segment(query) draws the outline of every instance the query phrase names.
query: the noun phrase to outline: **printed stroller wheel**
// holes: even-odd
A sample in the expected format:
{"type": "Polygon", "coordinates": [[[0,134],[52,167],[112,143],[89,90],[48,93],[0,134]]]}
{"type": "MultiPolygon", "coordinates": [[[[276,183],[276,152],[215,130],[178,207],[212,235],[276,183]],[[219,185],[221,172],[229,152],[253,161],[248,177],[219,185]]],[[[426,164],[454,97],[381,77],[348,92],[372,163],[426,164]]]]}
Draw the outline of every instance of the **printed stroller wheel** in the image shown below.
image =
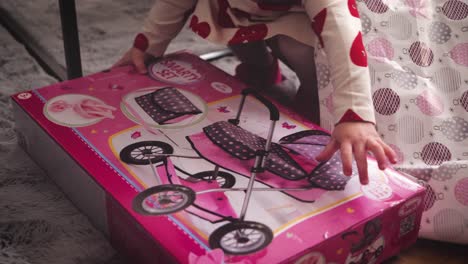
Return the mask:
{"type": "Polygon", "coordinates": [[[369,255],[370,255],[370,251],[367,249],[363,252],[362,257],[362,259],[368,259],[369,255]]]}
{"type": "MultiPolygon", "coordinates": [[[[234,176],[231,174],[227,172],[222,171],[218,171],[217,175],[216,180],[221,188],[230,188],[234,185],[236,181],[234,176]]],[[[200,172],[190,176],[197,179],[200,179],[206,181],[213,181],[212,177],[214,173],[214,171],[202,171],[204,172],[200,172]]]]}
{"type": "Polygon", "coordinates": [[[374,255],[377,259],[382,253],[384,248],[383,246],[379,246],[375,252],[374,255]]]}
{"type": "Polygon", "coordinates": [[[138,194],[133,201],[133,208],[137,213],[145,215],[166,215],[180,211],[188,207],[194,202],[196,195],[192,189],[181,185],[176,185],[169,184],[165,185],[160,185],[152,187],[138,194]]]}
{"type": "Polygon", "coordinates": [[[142,141],[126,146],[120,153],[120,159],[124,162],[128,164],[143,165],[147,165],[152,163],[156,163],[163,160],[166,156],[156,156],[159,154],[173,154],[173,147],[165,142],[157,141],[142,141]]]}
{"type": "Polygon", "coordinates": [[[211,234],[209,238],[209,243],[211,248],[221,248],[225,253],[235,255],[242,255],[252,253],[261,250],[271,243],[273,237],[273,233],[271,229],[265,225],[257,222],[245,221],[238,222],[233,222],[220,227],[211,234]]]}
{"type": "Polygon", "coordinates": [[[380,222],[378,221],[369,221],[364,227],[364,232],[363,230],[365,241],[366,239],[366,245],[369,245],[380,233],[382,228],[380,222]]]}

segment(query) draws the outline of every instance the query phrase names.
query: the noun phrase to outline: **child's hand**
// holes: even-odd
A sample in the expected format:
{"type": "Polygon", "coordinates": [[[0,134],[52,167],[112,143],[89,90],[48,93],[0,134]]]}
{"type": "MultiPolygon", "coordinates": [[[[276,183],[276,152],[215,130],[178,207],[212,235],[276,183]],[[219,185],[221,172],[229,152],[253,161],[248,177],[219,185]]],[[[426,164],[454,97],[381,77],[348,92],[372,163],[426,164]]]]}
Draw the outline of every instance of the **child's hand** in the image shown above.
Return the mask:
{"type": "Polygon", "coordinates": [[[112,66],[112,68],[120,66],[130,65],[134,65],[139,73],[141,74],[145,74],[147,73],[147,69],[145,65],[145,61],[149,59],[151,56],[137,48],[133,47],[126,52],[121,59],[112,66]]]}
{"type": "Polygon", "coordinates": [[[382,170],[386,168],[388,164],[388,160],[395,165],[396,161],[396,155],[392,148],[391,148],[381,140],[373,124],[365,122],[344,122],[337,125],[332,133],[332,139],[322,152],[315,158],[319,161],[325,161],[331,158],[338,149],[341,151],[341,156],[343,167],[343,173],[349,177],[352,173],[352,162],[353,154],[357,165],[360,182],[365,185],[369,182],[367,166],[367,160],[366,156],[368,151],[372,152],[378,163],[379,168],[382,170]]]}

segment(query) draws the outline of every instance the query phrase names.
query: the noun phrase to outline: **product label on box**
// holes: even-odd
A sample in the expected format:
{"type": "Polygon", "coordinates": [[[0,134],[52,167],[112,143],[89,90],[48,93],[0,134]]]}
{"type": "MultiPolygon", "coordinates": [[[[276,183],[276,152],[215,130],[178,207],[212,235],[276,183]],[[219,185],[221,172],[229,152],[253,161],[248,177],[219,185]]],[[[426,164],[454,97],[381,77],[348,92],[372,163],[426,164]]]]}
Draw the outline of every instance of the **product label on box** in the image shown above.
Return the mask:
{"type": "Polygon", "coordinates": [[[414,212],[415,211],[420,207],[422,200],[422,198],[420,197],[416,197],[404,203],[401,207],[399,211],[399,216],[401,216],[402,217],[414,212]]]}
{"type": "Polygon", "coordinates": [[[173,84],[180,84],[185,85],[199,81],[204,77],[203,74],[190,63],[185,61],[174,59],[163,59],[160,61],[152,65],[149,70],[150,74],[156,79],[165,82],[173,84]]]}

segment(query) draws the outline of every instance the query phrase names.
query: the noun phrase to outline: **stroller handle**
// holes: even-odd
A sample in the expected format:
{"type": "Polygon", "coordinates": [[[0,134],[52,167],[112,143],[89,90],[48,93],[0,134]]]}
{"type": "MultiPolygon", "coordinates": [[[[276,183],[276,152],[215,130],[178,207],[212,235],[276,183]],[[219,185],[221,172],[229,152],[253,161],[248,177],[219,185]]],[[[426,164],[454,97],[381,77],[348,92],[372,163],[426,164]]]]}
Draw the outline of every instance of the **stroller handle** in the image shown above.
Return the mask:
{"type": "Polygon", "coordinates": [[[259,94],[258,92],[251,88],[247,88],[243,90],[242,89],[242,94],[244,97],[250,94],[252,95],[258,100],[262,103],[269,109],[270,115],[270,120],[273,121],[278,121],[279,119],[279,111],[277,107],[270,101],[264,97],[259,94]]]}

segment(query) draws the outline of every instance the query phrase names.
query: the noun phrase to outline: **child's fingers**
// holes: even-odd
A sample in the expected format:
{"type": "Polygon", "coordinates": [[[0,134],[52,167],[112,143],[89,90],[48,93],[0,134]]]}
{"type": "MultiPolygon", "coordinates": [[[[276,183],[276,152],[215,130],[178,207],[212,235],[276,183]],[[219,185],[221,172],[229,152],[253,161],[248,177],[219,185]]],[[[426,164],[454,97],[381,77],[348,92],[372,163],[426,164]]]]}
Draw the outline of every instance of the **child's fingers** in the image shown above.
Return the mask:
{"type": "Polygon", "coordinates": [[[394,164],[398,163],[397,162],[397,156],[394,150],[389,146],[382,141],[381,140],[381,145],[383,148],[385,154],[388,159],[394,164]]]}
{"type": "Polygon", "coordinates": [[[111,68],[119,67],[121,66],[125,66],[131,64],[131,62],[130,58],[122,57],[121,59],[111,66],[111,68]]]}
{"type": "Polygon", "coordinates": [[[132,63],[131,59],[131,55],[129,51],[127,51],[121,59],[120,59],[114,64],[110,67],[113,68],[123,66],[124,66],[128,65],[132,63]]]}
{"type": "Polygon", "coordinates": [[[320,162],[328,161],[339,148],[339,146],[337,142],[333,139],[326,145],[326,146],[322,152],[316,156],[316,160],[320,162]]]}
{"type": "Polygon", "coordinates": [[[140,74],[145,74],[147,71],[145,63],[145,53],[133,47],[131,57],[132,57],[132,61],[135,66],[137,70],[140,74]]]}
{"type": "Polygon", "coordinates": [[[342,142],[340,148],[342,163],[343,168],[342,166],[343,173],[347,176],[351,176],[352,174],[352,158],[353,160],[352,153],[352,146],[351,144],[347,142],[342,142]]]}
{"type": "Polygon", "coordinates": [[[361,184],[366,185],[369,183],[368,175],[367,158],[365,146],[364,144],[356,144],[354,145],[353,146],[353,151],[354,157],[356,161],[359,176],[361,184]]]}
{"type": "Polygon", "coordinates": [[[369,140],[367,143],[367,149],[370,150],[376,159],[377,162],[380,169],[383,170],[387,167],[387,156],[386,156],[383,148],[380,143],[375,140],[369,140]]]}

